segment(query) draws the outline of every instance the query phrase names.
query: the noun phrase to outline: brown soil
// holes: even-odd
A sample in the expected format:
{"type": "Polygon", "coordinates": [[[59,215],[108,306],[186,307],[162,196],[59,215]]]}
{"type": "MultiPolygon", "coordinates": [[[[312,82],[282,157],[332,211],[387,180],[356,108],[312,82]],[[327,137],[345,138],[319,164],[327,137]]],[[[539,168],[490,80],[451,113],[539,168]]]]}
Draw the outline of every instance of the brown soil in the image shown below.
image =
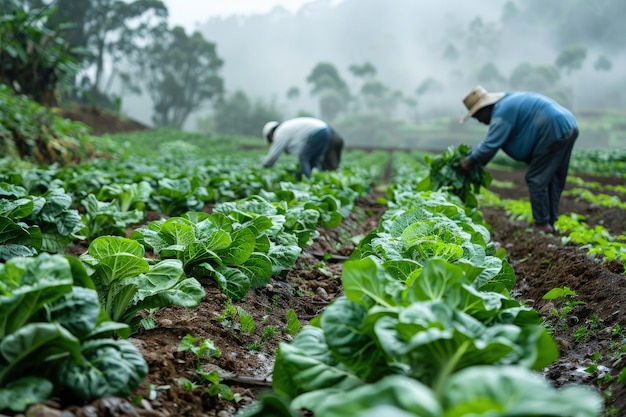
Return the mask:
{"type": "MultiPolygon", "coordinates": [[[[264,288],[252,290],[243,300],[233,303],[253,316],[257,329],[252,333],[243,332],[239,327],[216,319],[224,311],[227,301],[211,280],[203,282],[207,295],[199,307],[192,310],[172,307],[158,311],[154,316],[158,325],[155,329],[142,331],[131,338],[144,355],[149,365],[149,374],[135,395],[127,399],[102,399],[88,405],[63,407],[51,401],[43,406],[63,409],[71,415],[151,416],[222,417],[233,416],[240,407],[250,404],[259,392],[270,388],[273,362],[278,343],[291,340],[285,329],[286,312],[293,308],[303,325],[320,313],[331,300],[342,293],[340,280],[343,260],[355,247],[350,237],[364,235],[376,227],[385,207],[376,202],[381,193],[375,191],[358,201],[356,210],[340,227],[330,230],[319,229],[320,236],[312,247],[303,252],[293,269],[283,277],[276,277],[264,288]],[[177,351],[181,340],[185,335],[212,340],[221,352],[221,357],[203,361],[203,370],[216,369],[227,386],[242,398],[239,402],[227,401],[208,394],[206,386],[193,374],[198,363],[192,353],[177,351]],[[194,380],[199,386],[189,391],[179,384],[180,377],[194,380]],[[277,334],[263,342],[263,330],[273,325],[277,334]],[[330,259],[323,258],[322,253],[331,255],[330,259]]],[[[561,358],[545,370],[545,375],[557,386],[572,383],[584,384],[599,390],[607,397],[606,415],[626,415],[626,391],[624,383],[617,383],[618,374],[626,365],[626,278],[623,264],[618,262],[605,263],[588,257],[584,248],[561,244],[561,236],[532,232],[527,225],[510,220],[501,209],[483,208],[483,215],[491,230],[493,241],[506,250],[517,279],[514,296],[537,309],[550,327],[562,351],[561,358]],[[576,292],[575,300],[583,302],[559,319],[554,313],[562,311],[563,305],[558,302],[541,299],[550,289],[568,287],[576,292]],[[583,370],[593,365],[601,365],[592,373],[583,370]],[[615,334],[616,325],[625,330],[615,334]]],[[[602,224],[615,235],[623,234],[626,227],[626,211],[597,207],[570,197],[563,197],[561,213],[575,212],[586,216],[589,224],[602,224]]],[[[522,172],[491,171],[497,180],[513,182],[514,188],[490,188],[504,197],[518,199],[528,198],[522,172]]],[[[624,184],[623,178],[585,176],[588,180],[606,184],[624,184]]],[[[621,201],[626,201],[626,195],[620,195],[621,201]]]]}
{"type": "Polygon", "coordinates": [[[61,109],[61,116],[74,121],[79,121],[91,127],[91,134],[98,136],[109,134],[146,130],[151,128],[135,120],[121,118],[113,114],[107,112],[99,108],[82,104],[77,104],[73,106],[61,109]]]}

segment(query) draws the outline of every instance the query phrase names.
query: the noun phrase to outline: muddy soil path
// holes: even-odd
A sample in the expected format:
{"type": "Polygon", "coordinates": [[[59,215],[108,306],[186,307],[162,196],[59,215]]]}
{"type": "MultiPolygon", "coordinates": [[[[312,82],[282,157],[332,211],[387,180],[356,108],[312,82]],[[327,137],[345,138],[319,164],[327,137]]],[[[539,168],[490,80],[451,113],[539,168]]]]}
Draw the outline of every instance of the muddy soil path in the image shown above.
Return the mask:
{"type": "MultiPolygon", "coordinates": [[[[607,402],[605,415],[626,416],[626,384],[617,381],[619,374],[626,366],[626,293],[626,277],[623,264],[615,261],[604,263],[599,259],[591,259],[584,248],[573,245],[563,245],[559,232],[552,235],[531,232],[523,223],[510,221],[502,209],[487,208],[482,210],[485,221],[492,226],[492,239],[506,249],[509,261],[516,273],[515,297],[538,310],[550,328],[561,350],[561,358],[545,370],[545,375],[557,386],[572,383],[589,385],[604,394],[607,402]],[[562,300],[546,300],[542,298],[550,289],[569,287],[577,295],[570,297],[571,310],[562,300]]],[[[584,215],[589,226],[601,225],[607,228],[612,235],[624,234],[626,230],[626,210],[594,205],[570,196],[564,196],[561,203],[561,214],[575,213],[584,215]]],[[[507,198],[528,200],[527,190],[524,184],[524,172],[491,171],[495,179],[516,185],[510,188],[489,188],[507,198]]],[[[572,173],[577,177],[604,185],[624,185],[626,180],[621,178],[572,173]]],[[[622,201],[626,201],[626,194],[612,193],[622,201]]],[[[575,186],[568,184],[566,191],[575,186]]]]}

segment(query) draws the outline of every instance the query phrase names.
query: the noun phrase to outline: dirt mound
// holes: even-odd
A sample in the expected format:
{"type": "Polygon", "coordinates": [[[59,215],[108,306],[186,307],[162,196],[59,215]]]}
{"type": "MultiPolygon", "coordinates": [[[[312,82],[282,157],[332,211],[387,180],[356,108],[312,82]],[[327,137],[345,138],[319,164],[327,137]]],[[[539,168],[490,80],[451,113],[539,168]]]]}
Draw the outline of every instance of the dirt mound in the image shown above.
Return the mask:
{"type": "Polygon", "coordinates": [[[95,136],[100,136],[106,134],[111,134],[127,132],[147,130],[151,129],[150,127],[134,120],[120,117],[93,106],[81,104],[68,108],[61,109],[60,116],[75,121],[81,122],[92,128],[91,134],[95,136]]]}

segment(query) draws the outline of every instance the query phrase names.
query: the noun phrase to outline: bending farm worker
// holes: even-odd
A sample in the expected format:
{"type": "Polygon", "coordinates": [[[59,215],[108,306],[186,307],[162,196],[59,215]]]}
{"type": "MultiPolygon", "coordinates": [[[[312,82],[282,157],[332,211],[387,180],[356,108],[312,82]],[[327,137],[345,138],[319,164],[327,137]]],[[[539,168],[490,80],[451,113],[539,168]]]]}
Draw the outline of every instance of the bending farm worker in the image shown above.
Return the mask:
{"type": "Polygon", "coordinates": [[[499,92],[489,93],[484,87],[477,85],[464,97],[463,102],[468,110],[467,115],[459,122],[464,123],[472,117],[489,127],[486,136],[461,163],[460,171],[466,174],[477,164],[486,165],[501,148],[513,160],[524,162],[528,165],[525,180],[528,187],[535,230],[550,233],[554,232],[554,224],[558,216],[561,195],[565,186],[572,150],[579,133],[577,121],[571,112],[552,99],[534,92],[499,92]]]}
{"type": "Polygon", "coordinates": [[[263,137],[267,139],[270,145],[269,151],[263,162],[263,167],[272,167],[283,152],[297,156],[301,174],[309,179],[313,168],[321,169],[321,161],[325,154],[331,137],[331,129],[324,121],[311,117],[298,117],[281,122],[271,121],[266,123],[262,130],[263,137]]]}

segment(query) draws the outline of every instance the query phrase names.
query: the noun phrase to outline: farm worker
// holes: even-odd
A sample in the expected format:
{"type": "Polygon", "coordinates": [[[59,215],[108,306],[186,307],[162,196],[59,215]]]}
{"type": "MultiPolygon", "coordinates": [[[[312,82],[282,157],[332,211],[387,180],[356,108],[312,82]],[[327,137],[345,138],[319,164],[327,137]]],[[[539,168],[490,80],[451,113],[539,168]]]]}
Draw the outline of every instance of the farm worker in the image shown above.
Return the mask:
{"type": "Polygon", "coordinates": [[[312,168],[321,169],[321,161],[327,149],[331,135],[331,129],[329,125],[321,120],[311,117],[298,117],[281,122],[275,121],[267,122],[262,129],[262,136],[268,140],[270,147],[269,151],[263,162],[263,167],[272,167],[282,152],[298,156],[300,174],[310,179],[312,168]]]}
{"type": "Polygon", "coordinates": [[[331,127],[331,135],[330,139],[329,144],[326,151],[321,163],[321,169],[325,171],[332,171],[336,170],[339,166],[341,160],[341,156],[344,145],[344,139],[335,129],[331,127]]]}
{"type": "Polygon", "coordinates": [[[459,122],[464,123],[472,117],[489,126],[486,136],[460,164],[460,171],[467,175],[476,164],[486,165],[500,148],[514,160],[525,162],[528,166],[525,178],[528,188],[535,230],[550,233],[554,232],[554,224],[558,216],[560,200],[566,181],[571,153],[579,133],[577,121],[571,112],[552,99],[534,92],[497,92],[489,93],[484,87],[477,85],[464,97],[463,102],[468,110],[467,115],[459,122]]]}

